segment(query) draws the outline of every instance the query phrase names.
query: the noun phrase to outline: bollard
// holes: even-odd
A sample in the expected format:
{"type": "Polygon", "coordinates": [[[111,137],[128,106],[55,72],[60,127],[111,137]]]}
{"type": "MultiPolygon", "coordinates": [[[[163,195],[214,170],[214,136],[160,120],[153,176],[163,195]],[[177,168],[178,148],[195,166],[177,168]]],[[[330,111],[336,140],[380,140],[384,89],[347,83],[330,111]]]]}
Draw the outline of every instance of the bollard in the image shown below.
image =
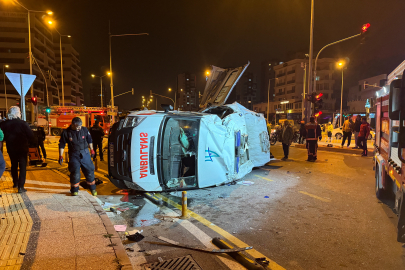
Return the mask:
{"type": "Polygon", "coordinates": [[[97,158],[95,158],[94,163],[95,167],[95,171],[98,171],[98,163],[97,158]]]}
{"type": "Polygon", "coordinates": [[[68,153],[69,152],[65,151],[65,162],[68,163],[69,161],[68,157],[68,153]]]}
{"type": "Polygon", "coordinates": [[[182,216],[179,218],[184,219],[188,219],[189,217],[187,213],[187,193],[186,191],[182,191],[182,216]]]}

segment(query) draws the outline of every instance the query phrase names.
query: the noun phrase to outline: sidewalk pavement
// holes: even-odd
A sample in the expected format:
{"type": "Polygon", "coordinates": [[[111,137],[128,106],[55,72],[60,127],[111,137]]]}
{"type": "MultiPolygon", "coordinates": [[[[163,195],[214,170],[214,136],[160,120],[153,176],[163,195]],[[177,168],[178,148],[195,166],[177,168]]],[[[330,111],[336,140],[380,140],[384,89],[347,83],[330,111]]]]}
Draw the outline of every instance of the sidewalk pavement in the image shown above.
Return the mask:
{"type": "MultiPolygon", "coordinates": [[[[13,187],[10,171],[6,171],[0,181],[0,270],[7,269],[98,269],[114,270],[119,269],[133,269],[121,241],[111,222],[95,198],[86,191],[81,190],[78,196],[70,196],[70,187],[68,176],[56,170],[43,170],[39,169],[27,171],[26,193],[18,194],[13,187]]],[[[8,169],[10,165],[7,155],[5,155],[8,169]]]]}
{"type": "MultiPolygon", "coordinates": [[[[327,143],[325,139],[322,139],[322,141],[318,141],[318,150],[345,153],[357,154],[361,155],[363,151],[362,149],[354,149],[352,148],[356,146],[353,139],[349,147],[347,147],[347,140],[342,148],[341,144],[342,140],[333,139],[332,142],[328,142],[327,143]],[[327,147],[328,143],[333,145],[333,147],[327,147]]],[[[369,154],[373,153],[374,149],[374,140],[368,140],[367,143],[367,147],[369,154]]],[[[306,144],[295,144],[295,147],[300,148],[306,148],[306,144]]]]}

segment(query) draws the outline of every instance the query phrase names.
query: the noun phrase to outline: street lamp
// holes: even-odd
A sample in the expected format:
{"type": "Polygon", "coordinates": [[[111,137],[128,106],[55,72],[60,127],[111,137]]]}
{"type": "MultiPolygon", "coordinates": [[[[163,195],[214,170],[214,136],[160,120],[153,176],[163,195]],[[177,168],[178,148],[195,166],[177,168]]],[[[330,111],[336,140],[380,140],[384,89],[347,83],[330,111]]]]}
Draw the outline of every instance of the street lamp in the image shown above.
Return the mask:
{"type": "MultiPolygon", "coordinates": [[[[112,65],[111,45],[111,37],[130,36],[149,35],[148,33],[129,34],[112,35],[111,33],[110,24],[109,25],[109,47],[110,65],[110,71],[111,73],[113,72],[112,65]]],[[[111,95],[112,98],[111,103],[112,108],[114,109],[114,100],[113,81],[113,75],[111,74],[110,79],[111,95]]],[[[115,116],[113,113],[112,118],[112,123],[116,122],[115,121],[115,116]]]]}
{"type": "MultiPolygon", "coordinates": [[[[27,8],[16,0],[11,0],[15,3],[24,9],[28,12],[28,32],[29,50],[29,54],[30,72],[31,76],[32,74],[32,56],[31,39],[31,35],[30,18],[30,14],[33,13],[45,13],[49,15],[53,15],[53,12],[51,11],[41,11],[31,10],[27,8]]],[[[31,85],[30,89],[31,95],[32,98],[34,95],[33,89],[33,85],[31,85]]],[[[34,113],[31,113],[31,122],[35,121],[34,120],[34,113]]],[[[31,112],[34,112],[34,106],[35,105],[31,104],[31,112]]],[[[20,97],[23,98],[25,97],[20,97]]]]}
{"type": "Polygon", "coordinates": [[[340,69],[341,67],[342,73],[342,77],[341,92],[341,96],[340,113],[340,126],[342,126],[342,109],[343,95],[343,91],[344,75],[344,69],[346,66],[346,62],[341,60],[342,61],[337,62],[337,65],[340,69]]]}
{"type": "MultiPolygon", "coordinates": [[[[62,46],[62,36],[65,36],[69,38],[72,36],[68,35],[64,35],[60,34],[56,27],[53,27],[54,30],[59,34],[60,38],[60,56],[61,62],[61,73],[62,97],[62,106],[65,106],[64,97],[64,92],[63,69],[63,63],[62,46]]],[[[48,19],[48,24],[52,25],[53,23],[53,21],[49,20],[48,19]]]]}
{"type": "Polygon", "coordinates": [[[94,78],[96,77],[100,78],[100,85],[101,101],[101,107],[103,107],[103,93],[102,82],[102,78],[106,76],[110,76],[112,74],[109,72],[107,72],[107,74],[102,76],[98,76],[93,74],[90,75],[94,78]]]}
{"type": "Polygon", "coordinates": [[[4,84],[5,98],[5,102],[6,112],[8,111],[7,98],[6,82],[5,69],[5,68],[9,68],[9,65],[4,65],[3,63],[3,78],[4,84]]]}

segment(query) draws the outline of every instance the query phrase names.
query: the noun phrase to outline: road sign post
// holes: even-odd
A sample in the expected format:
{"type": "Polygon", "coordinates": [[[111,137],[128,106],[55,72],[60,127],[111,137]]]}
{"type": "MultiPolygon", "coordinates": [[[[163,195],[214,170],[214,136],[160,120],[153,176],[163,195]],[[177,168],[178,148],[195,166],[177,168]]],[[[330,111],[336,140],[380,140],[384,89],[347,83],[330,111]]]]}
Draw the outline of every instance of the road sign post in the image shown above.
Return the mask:
{"type": "Polygon", "coordinates": [[[6,75],[21,97],[21,112],[22,120],[26,121],[25,102],[25,96],[29,88],[30,88],[34,81],[37,75],[23,74],[7,72],[6,71],[6,75]]]}

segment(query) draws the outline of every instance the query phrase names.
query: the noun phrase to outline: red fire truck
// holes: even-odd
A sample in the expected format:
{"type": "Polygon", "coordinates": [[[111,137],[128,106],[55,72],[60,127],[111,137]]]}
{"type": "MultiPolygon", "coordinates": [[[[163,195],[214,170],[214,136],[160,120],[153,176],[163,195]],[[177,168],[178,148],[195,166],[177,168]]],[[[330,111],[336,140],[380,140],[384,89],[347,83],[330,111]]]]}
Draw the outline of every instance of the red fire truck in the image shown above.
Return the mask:
{"type": "Polygon", "coordinates": [[[100,125],[104,130],[105,135],[108,135],[110,127],[110,121],[109,117],[113,112],[112,108],[98,107],[72,106],[52,106],[51,111],[49,115],[49,122],[45,116],[39,121],[39,125],[45,125],[49,123],[51,135],[55,136],[59,136],[62,132],[62,130],[67,128],[71,124],[71,120],[75,117],[81,117],[84,127],[91,127],[95,121],[98,121],[100,125]]]}
{"type": "Polygon", "coordinates": [[[404,176],[405,172],[405,95],[405,76],[400,79],[396,79],[391,82],[389,86],[384,87],[376,93],[376,125],[374,166],[375,164],[375,186],[376,196],[381,199],[384,198],[388,199],[395,198],[395,210],[399,216],[397,241],[401,242],[405,242],[405,180],[404,176]]]}

